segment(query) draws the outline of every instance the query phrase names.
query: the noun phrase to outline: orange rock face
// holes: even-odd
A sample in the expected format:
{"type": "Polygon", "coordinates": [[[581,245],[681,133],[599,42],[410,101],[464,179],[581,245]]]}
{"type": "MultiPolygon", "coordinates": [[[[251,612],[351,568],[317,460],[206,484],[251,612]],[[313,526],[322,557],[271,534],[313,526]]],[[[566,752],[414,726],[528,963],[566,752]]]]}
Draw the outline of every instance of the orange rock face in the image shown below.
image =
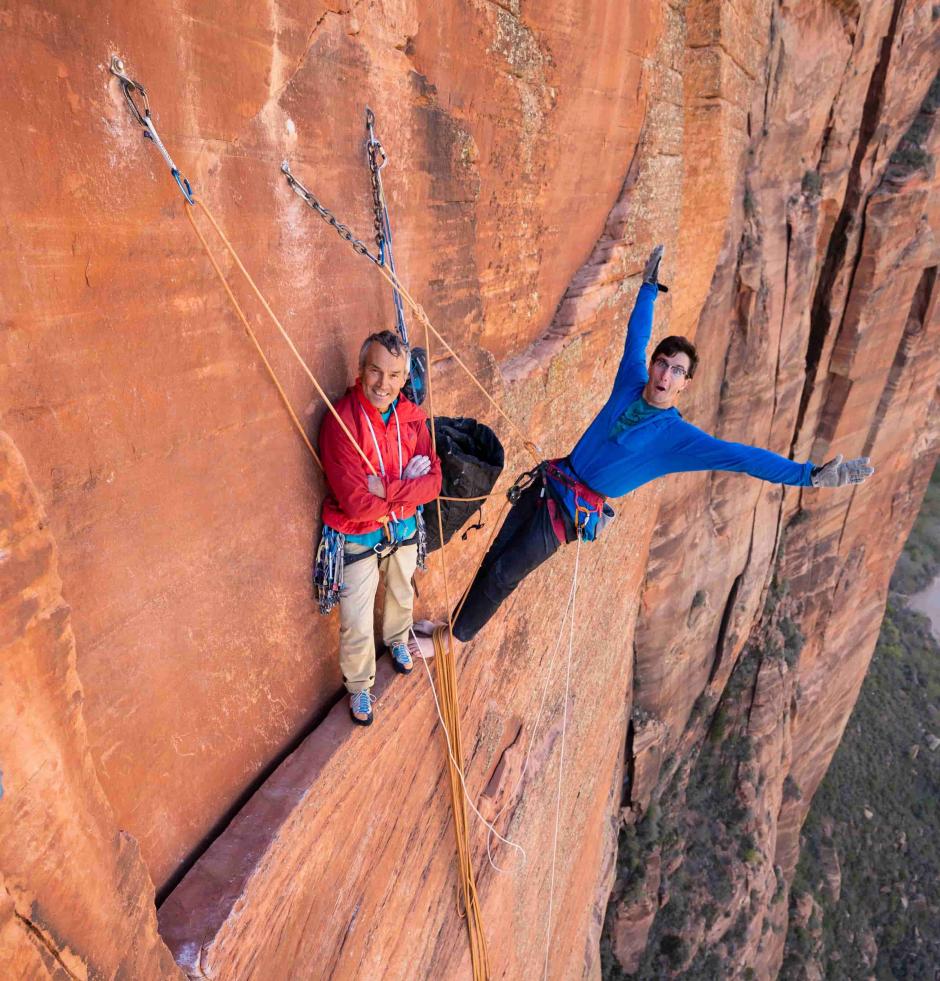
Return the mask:
{"type": "MultiPolygon", "coordinates": [[[[693,334],[704,358],[683,413],[714,433],[819,462],[838,452],[875,457],[877,479],[852,492],[787,492],[733,475],[688,475],[645,487],[621,502],[609,535],[581,551],[571,685],[566,701],[563,614],[576,556],[567,548],[524,584],[489,627],[458,653],[469,796],[500,832],[526,848],[525,870],[500,874],[487,864],[486,831],[472,818],[472,847],[495,976],[522,977],[549,956],[550,977],[597,976],[599,941],[612,886],[616,957],[639,964],[684,859],[656,851],[643,890],[617,880],[616,840],[623,821],[643,822],[652,801],[674,801],[678,823],[695,813],[681,797],[721,705],[752,752],[733,785],[754,849],[730,853],[728,914],[679,931],[689,950],[719,948],[743,909],[739,963],[773,974],[781,954],[786,895],[804,812],[842,732],[872,650],[888,577],[937,452],[936,198],[933,171],[916,159],[887,166],[939,66],[931,4],[616,3],[610,0],[353,3],[154,6],[145,18],[125,4],[16,6],[0,14],[0,41],[13,83],[0,102],[5,180],[0,332],[0,422],[24,460],[49,523],[43,549],[0,595],[15,598],[8,642],[69,665],[73,628],[78,679],[51,681],[50,666],[25,660],[29,697],[0,695],[6,718],[29,717],[27,756],[48,739],[81,777],[60,800],[50,773],[24,786],[0,755],[6,793],[0,801],[0,942],[24,973],[57,952],[72,973],[173,976],[172,961],[153,930],[151,877],[161,897],[160,930],[190,977],[466,977],[470,958],[459,916],[442,738],[425,674],[385,681],[372,730],[352,732],[340,702],[336,620],[318,619],[308,583],[323,485],[189,227],[178,191],[106,70],[112,51],[147,88],[159,134],[229,237],[328,393],[343,392],[364,333],[391,322],[392,304],[382,280],[291,193],[278,172],[281,159],[362,238],[372,229],[362,110],[370,104],[391,157],[386,173],[399,271],[436,324],[523,430],[551,456],[567,452],[609,391],[644,255],[663,240],[671,292],[658,303],[656,332],[693,334]],[[788,635],[785,619],[807,639],[793,664],[759,653],[788,635]],[[61,842],[54,859],[22,860],[40,834],[61,842]],[[725,692],[747,651],[754,687],[725,692]],[[565,708],[567,716],[554,875],[555,804],[565,708]],[[49,575],[54,548],[72,623],[49,575]],[[15,800],[28,802],[32,823],[9,821],[15,800]],[[24,919],[52,924],[40,947],[24,919]],[[83,821],[88,842],[65,835],[83,821]],[[48,918],[25,912],[34,896],[48,918]],[[63,894],[44,899],[51,875],[63,894]]],[[[520,444],[450,358],[434,350],[435,409],[489,422],[508,445],[507,480],[529,464],[520,444]]],[[[420,580],[420,612],[439,616],[463,586],[496,516],[488,504],[488,528],[449,549],[447,583],[438,557],[420,580]]],[[[314,433],[324,407],[242,284],[236,286],[305,426],[314,433]]],[[[0,535],[39,507],[21,475],[0,535]]],[[[494,860],[511,867],[515,853],[497,842],[494,860]]],[[[26,473],[8,445],[9,472],[26,473]]]]}
{"type": "Polygon", "coordinates": [[[157,934],[152,898],[153,888],[134,839],[119,831],[94,769],[83,714],[83,693],[75,668],[75,649],[68,606],[63,602],[53,539],[23,461],[6,435],[0,433],[0,648],[4,678],[0,691],[0,765],[0,976],[5,978],[128,977],[153,979],[179,977],[169,952],[157,934]]]}

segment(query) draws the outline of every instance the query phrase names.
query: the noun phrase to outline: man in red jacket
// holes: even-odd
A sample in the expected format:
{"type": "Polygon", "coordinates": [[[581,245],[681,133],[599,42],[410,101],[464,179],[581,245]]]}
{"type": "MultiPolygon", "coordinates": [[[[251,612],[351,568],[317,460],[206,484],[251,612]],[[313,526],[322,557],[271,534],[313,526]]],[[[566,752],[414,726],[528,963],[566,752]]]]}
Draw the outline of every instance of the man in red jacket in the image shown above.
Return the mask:
{"type": "Polygon", "coordinates": [[[344,570],[340,601],[340,665],[350,698],[352,720],[361,725],[371,725],[376,655],[373,630],[373,607],[381,569],[385,570],[386,584],[382,636],[397,672],[408,673],[414,668],[406,639],[412,625],[413,591],[412,579],[418,559],[419,506],[433,500],[441,490],[441,465],[433,450],[426,414],[400,393],[409,375],[410,352],[397,333],[387,330],[368,336],[360,351],[358,380],[334,406],[375,470],[373,474],[331,413],[325,416],[319,433],[319,447],[329,489],[322,511],[324,527],[343,536],[344,570]]]}

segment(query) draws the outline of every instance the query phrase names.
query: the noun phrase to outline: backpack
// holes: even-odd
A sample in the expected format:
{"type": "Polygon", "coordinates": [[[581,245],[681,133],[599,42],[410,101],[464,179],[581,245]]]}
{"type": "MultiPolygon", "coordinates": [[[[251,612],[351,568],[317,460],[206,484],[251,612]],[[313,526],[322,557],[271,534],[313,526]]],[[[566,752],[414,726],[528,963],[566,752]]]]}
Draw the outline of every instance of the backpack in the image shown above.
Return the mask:
{"type": "MultiPolygon", "coordinates": [[[[505,460],[504,449],[496,435],[489,427],[470,418],[436,417],[435,422],[435,434],[442,471],[441,497],[472,498],[489,494],[502,472],[505,460]]],[[[440,501],[436,499],[424,506],[424,519],[427,530],[427,549],[430,553],[441,546],[437,512],[439,506],[445,545],[476,512],[480,512],[485,501],[478,500],[456,501],[440,501]]]]}

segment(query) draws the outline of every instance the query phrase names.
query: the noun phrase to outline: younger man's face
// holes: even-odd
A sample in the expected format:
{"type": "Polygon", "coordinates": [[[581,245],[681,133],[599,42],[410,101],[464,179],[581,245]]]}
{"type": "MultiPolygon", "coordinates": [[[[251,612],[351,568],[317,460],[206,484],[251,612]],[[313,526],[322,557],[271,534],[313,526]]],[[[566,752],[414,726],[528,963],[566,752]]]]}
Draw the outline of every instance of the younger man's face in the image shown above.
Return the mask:
{"type": "Polygon", "coordinates": [[[647,403],[658,408],[669,408],[675,405],[680,394],[690,383],[688,372],[691,366],[691,362],[687,354],[680,352],[673,355],[658,354],[650,364],[649,379],[642,394],[647,403]]]}
{"type": "Polygon", "coordinates": [[[407,379],[406,366],[406,358],[404,354],[394,355],[379,343],[373,342],[369,347],[360,374],[362,388],[367,400],[380,412],[386,412],[399,394],[407,379]]]}

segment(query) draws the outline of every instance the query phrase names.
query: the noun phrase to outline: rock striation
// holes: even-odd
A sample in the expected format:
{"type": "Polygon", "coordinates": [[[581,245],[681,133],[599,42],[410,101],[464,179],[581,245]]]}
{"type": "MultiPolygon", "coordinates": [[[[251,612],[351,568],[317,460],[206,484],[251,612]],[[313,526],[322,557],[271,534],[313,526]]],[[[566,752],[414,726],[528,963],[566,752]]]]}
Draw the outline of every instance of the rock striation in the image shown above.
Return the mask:
{"type": "MultiPolygon", "coordinates": [[[[769,487],[735,475],[688,475],[645,487],[621,502],[609,535],[581,552],[570,693],[563,614],[573,575],[572,549],[553,558],[458,657],[469,796],[498,831],[526,848],[525,869],[497,872],[478,822],[471,842],[496,977],[521,977],[548,958],[549,977],[597,977],[602,969],[678,972],[700,954],[770,978],[779,967],[800,825],[849,715],[872,651],[891,570],[937,455],[936,139],[928,90],[940,64],[940,36],[931,3],[631,2],[282,3],[155,5],[145,20],[124,4],[16,6],[0,14],[0,43],[14,83],[0,102],[5,173],[0,297],[0,426],[5,430],[3,540],[20,541],[22,521],[45,524],[29,571],[0,565],[9,636],[29,697],[4,684],[0,720],[26,720],[23,753],[39,767],[49,751],[75,774],[59,814],[57,768],[22,784],[2,743],[0,935],[18,970],[152,977],[190,977],[467,977],[470,959],[459,915],[441,731],[425,674],[384,681],[373,730],[353,733],[340,702],[336,620],[319,620],[307,585],[323,486],[182,213],[183,202],[153,147],[144,142],[105,63],[114,51],[146,86],[160,133],[330,394],[343,392],[364,332],[391,322],[392,304],[382,280],[291,193],[277,171],[282,158],[361,237],[372,227],[362,110],[371,105],[392,160],[386,171],[399,270],[437,325],[515,420],[551,456],[567,452],[609,390],[644,256],[658,240],[668,245],[655,332],[693,335],[704,357],[683,414],[716,434],[820,462],[836,453],[872,455],[879,474],[862,488],[825,494],[769,487]],[[709,851],[722,901],[682,882],[709,851]],[[43,609],[55,636],[30,632],[43,609]],[[37,835],[63,843],[36,856],[37,835]]],[[[449,356],[432,350],[436,411],[477,416],[505,437],[508,481],[529,463],[525,452],[449,356]]],[[[478,557],[497,510],[488,505],[485,530],[453,545],[419,582],[421,612],[440,616],[478,557]]],[[[293,404],[313,434],[323,411],[301,371],[239,285],[293,404]]],[[[513,868],[516,852],[496,841],[495,863],[513,868]]]]}

